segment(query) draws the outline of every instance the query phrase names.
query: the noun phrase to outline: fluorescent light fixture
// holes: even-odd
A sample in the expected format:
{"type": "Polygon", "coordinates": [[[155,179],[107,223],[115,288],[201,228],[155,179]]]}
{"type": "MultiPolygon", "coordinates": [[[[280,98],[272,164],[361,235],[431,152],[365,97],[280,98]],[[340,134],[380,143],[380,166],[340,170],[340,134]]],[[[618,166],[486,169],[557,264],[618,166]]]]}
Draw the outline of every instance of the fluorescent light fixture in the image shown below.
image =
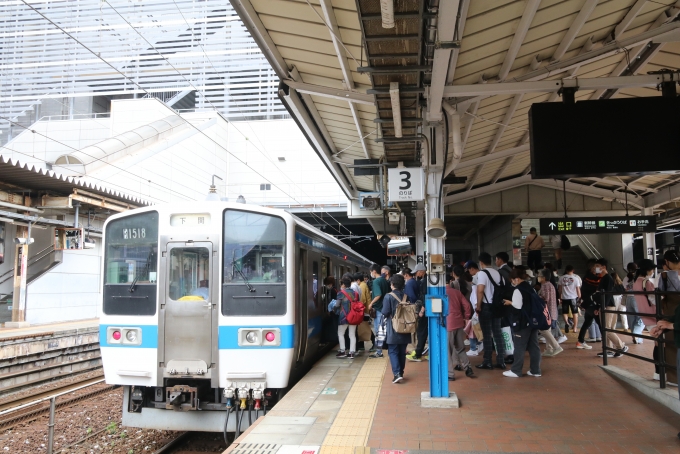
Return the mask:
{"type": "Polygon", "coordinates": [[[394,20],[394,0],[380,0],[381,11],[382,23],[382,28],[394,28],[395,25],[394,20]]]}
{"type": "Polygon", "coordinates": [[[278,161],[281,162],[285,162],[286,160],[286,158],[282,156],[280,156],[279,158],[278,156],[278,161]]]}
{"type": "Polygon", "coordinates": [[[400,106],[399,87],[399,82],[391,82],[389,91],[391,102],[393,118],[395,135],[396,138],[402,138],[402,126],[400,106]]]}

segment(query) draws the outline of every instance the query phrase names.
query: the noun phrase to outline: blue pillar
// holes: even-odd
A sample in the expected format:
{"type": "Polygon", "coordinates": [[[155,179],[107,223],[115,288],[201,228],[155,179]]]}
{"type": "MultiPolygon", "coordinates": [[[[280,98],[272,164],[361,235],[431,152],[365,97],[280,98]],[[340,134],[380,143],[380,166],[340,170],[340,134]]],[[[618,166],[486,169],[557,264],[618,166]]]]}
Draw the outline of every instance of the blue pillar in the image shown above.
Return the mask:
{"type": "Polygon", "coordinates": [[[430,388],[430,397],[449,397],[448,374],[448,346],[446,324],[446,316],[448,313],[448,301],[444,286],[428,286],[428,293],[426,296],[426,315],[428,318],[429,340],[429,366],[430,388]],[[433,299],[441,300],[441,313],[437,313],[433,312],[433,299]]]}

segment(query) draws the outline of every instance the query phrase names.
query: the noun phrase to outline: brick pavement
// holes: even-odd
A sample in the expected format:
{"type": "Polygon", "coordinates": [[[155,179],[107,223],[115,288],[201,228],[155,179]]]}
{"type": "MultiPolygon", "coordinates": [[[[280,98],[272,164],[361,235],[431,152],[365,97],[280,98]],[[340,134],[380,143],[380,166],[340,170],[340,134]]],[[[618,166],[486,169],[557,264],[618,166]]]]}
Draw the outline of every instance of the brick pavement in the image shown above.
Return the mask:
{"type": "MultiPolygon", "coordinates": [[[[518,379],[503,377],[500,371],[475,370],[476,378],[471,380],[458,371],[456,382],[450,382],[450,389],[458,394],[462,406],[458,409],[425,409],[420,407],[420,392],[428,389],[428,362],[407,364],[404,382],[392,385],[390,373],[385,376],[368,443],[371,448],[394,449],[499,452],[618,453],[680,453],[680,440],[676,437],[680,427],[680,416],[625,385],[600,369],[601,359],[596,357],[597,347],[589,351],[575,349],[575,334],[569,333],[570,340],[563,344],[565,351],[555,358],[546,358],[542,363],[543,378],[525,377],[518,379]]],[[[610,363],[650,378],[653,366],[631,358],[610,359],[610,363]]],[[[652,342],[631,346],[631,351],[651,356],[652,342]]],[[[472,357],[473,366],[482,362],[482,357],[472,357]]],[[[525,373],[528,366],[528,357],[525,363],[525,373]]]]}

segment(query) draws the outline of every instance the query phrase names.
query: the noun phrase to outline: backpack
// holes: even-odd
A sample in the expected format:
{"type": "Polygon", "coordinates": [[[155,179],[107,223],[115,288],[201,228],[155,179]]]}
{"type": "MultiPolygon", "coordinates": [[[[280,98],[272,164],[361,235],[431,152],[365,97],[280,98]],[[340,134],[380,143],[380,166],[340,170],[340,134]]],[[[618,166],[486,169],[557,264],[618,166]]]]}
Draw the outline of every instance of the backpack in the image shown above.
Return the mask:
{"type": "Polygon", "coordinates": [[[533,329],[544,330],[550,329],[552,322],[549,310],[545,301],[538,295],[534,289],[529,286],[520,289],[518,285],[517,289],[521,292],[524,303],[521,310],[513,310],[514,316],[511,321],[511,326],[515,331],[530,327],[533,329]],[[526,304],[528,298],[530,304],[526,304]]]}
{"type": "Polygon", "coordinates": [[[568,250],[571,248],[571,244],[570,241],[566,235],[561,235],[561,249],[564,250],[568,250]]]}
{"type": "MultiPolygon", "coordinates": [[[[345,295],[350,302],[350,312],[345,314],[345,316],[349,325],[359,325],[364,319],[364,305],[358,300],[352,300],[349,295],[345,290],[340,291],[345,295]]],[[[344,314],[344,307],[343,307],[342,310],[344,314]]]]}
{"type": "MultiPolygon", "coordinates": [[[[392,317],[392,327],[395,333],[404,334],[411,334],[416,332],[417,319],[418,319],[415,305],[407,302],[407,295],[404,294],[402,301],[398,303],[395,309],[395,312],[392,317]]],[[[389,294],[397,301],[399,301],[397,297],[393,292],[389,294]]]]}
{"type": "MultiPolygon", "coordinates": [[[[505,281],[502,275],[499,272],[500,282],[498,285],[494,280],[488,270],[480,270],[487,275],[488,279],[492,284],[494,290],[492,299],[491,303],[493,312],[495,317],[502,317],[504,313],[504,301],[506,290],[507,283],[505,281]]],[[[484,298],[486,299],[486,294],[484,294],[484,298]]]]}

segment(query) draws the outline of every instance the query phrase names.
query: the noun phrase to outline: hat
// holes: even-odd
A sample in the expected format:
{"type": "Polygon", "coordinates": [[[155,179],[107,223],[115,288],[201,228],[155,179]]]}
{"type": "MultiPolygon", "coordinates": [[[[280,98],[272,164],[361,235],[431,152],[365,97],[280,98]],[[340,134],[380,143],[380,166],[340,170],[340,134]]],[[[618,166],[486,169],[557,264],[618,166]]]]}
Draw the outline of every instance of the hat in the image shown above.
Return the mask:
{"type": "Polygon", "coordinates": [[[472,268],[479,269],[479,265],[475,262],[471,260],[469,260],[469,261],[465,263],[464,267],[466,270],[472,268]]]}
{"type": "Polygon", "coordinates": [[[424,271],[426,271],[426,267],[422,264],[419,263],[414,267],[413,272],[424,271]]]}
{"type": "Polygon", "coordinates": [[[531,269],[527,269],[526,272],[527,276],[531,278],[534,278],[535,277],[533,271],[531,269]]]}

